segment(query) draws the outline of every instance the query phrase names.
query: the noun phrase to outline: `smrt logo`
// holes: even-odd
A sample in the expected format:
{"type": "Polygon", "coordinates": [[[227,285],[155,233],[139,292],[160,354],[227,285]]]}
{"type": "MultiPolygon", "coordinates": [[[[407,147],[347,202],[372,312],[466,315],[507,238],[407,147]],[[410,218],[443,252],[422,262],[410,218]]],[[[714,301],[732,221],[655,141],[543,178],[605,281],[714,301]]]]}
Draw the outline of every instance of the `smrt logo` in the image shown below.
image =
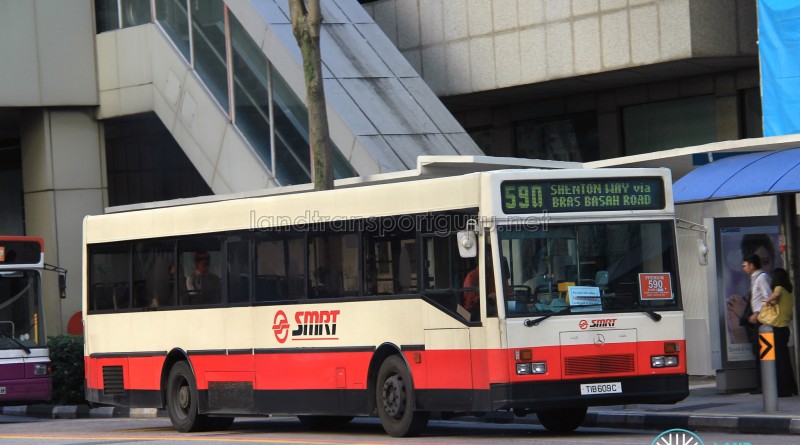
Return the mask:
{"type": "Polygon", "coordinates": [[[579,328],[583,330],[590,328],[610,328],[615,326],[617,320],[615,317],[610,319],[596,319],[588,321],[586,320],[581,320],[579,323],[579,328]]]}
{"type": "Polygon", "coordinates": [[[283,311],[279,310],[275,315],[272,328],[274,332],[275,336],[279,343],[283,343],[287,340],[290,326],[288,322],[288,319],[283,311]]]}
{"type": "Polygon", "coordinates": [[[298,311],[294,313],[295,328],[293,329],[286,315],[283,311],[278,311],[275,315],[272,328],[279,343],[284,343],[289,337],[290,332],[292,341],[308,340],[339,340],[336,336],[337,326],[337,320],[341,310],[322,310],[320,311],[298,311]]]}

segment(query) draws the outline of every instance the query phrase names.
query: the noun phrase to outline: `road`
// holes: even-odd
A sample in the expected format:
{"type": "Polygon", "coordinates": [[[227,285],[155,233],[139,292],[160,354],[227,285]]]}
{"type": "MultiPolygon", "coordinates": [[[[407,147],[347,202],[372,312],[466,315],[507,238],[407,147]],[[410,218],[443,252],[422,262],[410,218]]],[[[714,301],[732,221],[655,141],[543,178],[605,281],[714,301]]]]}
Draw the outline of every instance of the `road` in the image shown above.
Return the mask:
{"type": "MultiPolygon", "coordinates": [[[[208,433],[179,434],[173,430],[168,419],[88,419],[58,420],[0,416],[0,444],[51,444],[55,445],[124,444],[212,444],[229,443],[311,445],[373,444],[382,445],[399,443],[421,445],[456,444],[460,445],[477,444],[593,444],[653,444],[660,431],[642,431],[582,428],[569,435],[554,435],[535,425],[513,424],[489,424],[460,421],[432,421],[422,437],[398,439],[387,436],[376,419],[359,419],[338,430],[310,431],[293,418],[237,419],[229,431],[208,433]]],[[[760,445],[797,443],[797,436],[745,435],[729,433],[699,432],[700,441],[684,440],[681,445],[745,444],[760,445]]],[[[665,441],[659,441],[657,445],[670,445],[665,441]]]]}

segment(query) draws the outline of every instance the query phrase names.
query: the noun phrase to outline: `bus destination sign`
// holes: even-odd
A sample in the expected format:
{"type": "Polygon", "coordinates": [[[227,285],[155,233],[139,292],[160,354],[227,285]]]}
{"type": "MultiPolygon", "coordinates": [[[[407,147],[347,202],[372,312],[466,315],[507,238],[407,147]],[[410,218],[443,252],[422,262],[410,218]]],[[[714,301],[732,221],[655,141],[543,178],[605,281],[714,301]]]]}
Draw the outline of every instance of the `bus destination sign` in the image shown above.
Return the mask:
{"type": "Polygon", "coordinates": [[[502,211],[507,214],[540,213],[545,211],[554,213],[600,211],[653,210],[659,210],[665,208],[664,183],[660,177],[628,178],[575,179],[542,181],[531,180],[517,181],[505,181],[501,183],[502,211]]]}

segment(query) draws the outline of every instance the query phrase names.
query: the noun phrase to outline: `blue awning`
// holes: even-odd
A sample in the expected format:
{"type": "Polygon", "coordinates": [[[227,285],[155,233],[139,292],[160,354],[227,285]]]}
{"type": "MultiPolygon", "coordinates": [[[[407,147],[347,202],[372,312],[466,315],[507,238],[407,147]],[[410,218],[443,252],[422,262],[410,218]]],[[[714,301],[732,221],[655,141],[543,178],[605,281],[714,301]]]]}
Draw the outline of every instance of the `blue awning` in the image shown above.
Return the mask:
{"type": "Polygon", "coordinates": [[[788,150],[760,152],[726,158],[697,168],[675,182],[673,187],[675,204],[682,203],[739,198],[787,193],[794,193],[800,191],[800,147],[788,150]]]}

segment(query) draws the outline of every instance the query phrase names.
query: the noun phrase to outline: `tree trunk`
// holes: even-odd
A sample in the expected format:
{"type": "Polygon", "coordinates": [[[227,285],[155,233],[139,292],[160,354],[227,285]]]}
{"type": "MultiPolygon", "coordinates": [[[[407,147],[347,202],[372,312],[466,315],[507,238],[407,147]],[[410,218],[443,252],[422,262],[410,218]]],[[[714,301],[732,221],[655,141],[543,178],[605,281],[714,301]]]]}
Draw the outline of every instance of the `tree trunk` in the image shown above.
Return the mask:
{"type": "Polygon", "coordinates": [[[320,30],[322,19],[320,7],[320,0],[288,0],[291,12],[293,33],[301,50],[307,94],[307,103],[309,122],[309,136],[312,179],[316,190],[328,190],[333,188],[333,173],[332,148],[329,133],[322,73],[320,46],[320,30]]]}

